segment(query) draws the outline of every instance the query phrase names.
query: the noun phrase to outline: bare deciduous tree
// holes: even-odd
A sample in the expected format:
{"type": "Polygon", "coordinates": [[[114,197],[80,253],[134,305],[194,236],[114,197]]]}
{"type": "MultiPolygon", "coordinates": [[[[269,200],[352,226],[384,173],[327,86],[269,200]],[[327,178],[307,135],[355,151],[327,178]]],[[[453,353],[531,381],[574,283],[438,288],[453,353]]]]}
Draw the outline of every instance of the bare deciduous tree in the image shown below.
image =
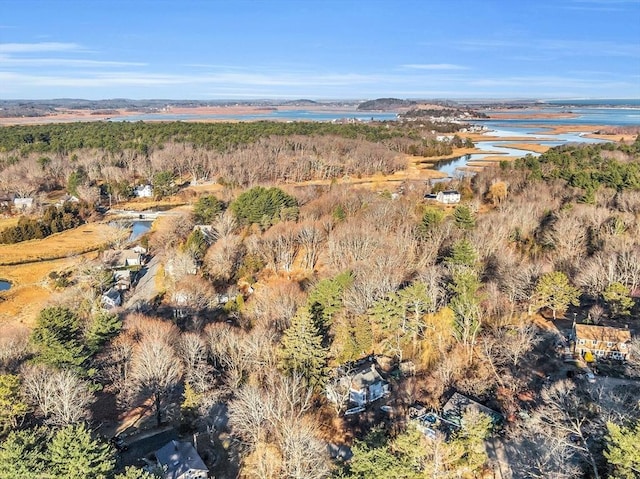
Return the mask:
{"type": "Polygon", "coordinates": [[[130,373],[131,383],[135,391],[144,396],[151,396],[153,403],[157,424],[160,425],[163,403],[176,386],[182,375],[182,368],[174,348],[178,332],[176,327],[172,324],[157,320],[149,320],[138,325],[139,340],[134,347],[130,373]]]}
{"type": "Polygon", "coordinates": [[[301,224],[298,233],[298,239],[303,251],[302,264],[303,268],[313,271],[319,259],[321,245],[325,237],[323,228],[316,222],[306,222],[301,224]]]}
{"type": "Polygon", "coordinates": [[[4,325],[0,330],[0,368],[7,370],[11,370],[26,357],[29,352],[29,329],[4,325]]]}
{"type": "Polygon", "coordinates": [[[541,390],[542,405],[537,408],[531,416],[531,420],[528,422],[529,432],[544,440],[542,447],[555,451],[555,455],[566,458],[572,452],[585,460],[589,465],[594,478],[599,479],[599,475],[596,458],[593,451],[593,441],[597,436],[598,429],[592,409],[595,404],[590,402],[577,391],[575,383],[569,380],[561,380],[541,390]]]}
{"type": "Polygon", "coordinates": [[[24,394],[27,400],[33,407],[38,409],[48,423],[59,426],[64,426],[75,423],[88,417],[89,413],[88,407],[93,400],[93,395],[89,390],[88,383],[77,377],[73,372],[66,370],[58,371],[42,365],[35,365],[23,369],[22,373],[24,394]]]}
{"type": "Polygon", "coordinates": [[[185,381],[191,385],[197,392],[202,392],[206,391],[211,383],[211,368],[208,363],[208,354],[206,342],[199,334],[191,332],[181,334],[179,342],[179,354],[183,361],[185,374],[185,381]]]}
{"type": "Polygon", "coordinates": [[[278,331],[282,331],[288,327],[297,310],[302,304],[304,300],[304,296],[297,283],[283,280],[258,287],[255,291],[247,305],[249,314],[258,323],[267,328],[271,327],[278,331]]]}

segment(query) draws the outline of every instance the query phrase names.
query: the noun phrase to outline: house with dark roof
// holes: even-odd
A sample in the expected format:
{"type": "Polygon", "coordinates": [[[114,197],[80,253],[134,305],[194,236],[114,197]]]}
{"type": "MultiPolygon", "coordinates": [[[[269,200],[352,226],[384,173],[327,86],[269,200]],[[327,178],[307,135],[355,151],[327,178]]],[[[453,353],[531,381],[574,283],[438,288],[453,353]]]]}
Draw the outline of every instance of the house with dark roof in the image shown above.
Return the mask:
{"type": "Polygon", "coordinates": [[[440,412],[427,412],[425,408],[412,407],[409,411],[409,415],[410,421],[414,423],[417,429],[424,434],[427,438],[434,439],[439,435],[448,438],[463,427],[462,420],[463,416],[470,411],[486,414],[491,420],[494,426],[501,424],[504,419],[501,414],[461,394],[454,392],[450,399],[445,403],[440,412]]]}
{"type": "Polygon", "coordinates": [[[354,409],[361,410],[367,405],[389,394],[389,384],[382,376],[377,366],[375,359],[371,357],[364,360],[359,361],[352,365],[344,365],[338,369],[338,376],[331,381],[327,388],[327,396],[329,400],[335,403],[346,402],[349,409],[354,409]]]}
{"type": "Polygon", "coordinates": [[[191,443],[173,440],[155,452],[155,454],[163,479],[207,479],[209,470],[191,443]]]}
{"type": "Polygon", "coordinates": [[[455,392],[442,408],[441,414],[442,418],[460,428],[463,415],[469,411],[473,410],[473,411],[485,414],[490,417],[494,424],[500,424],[504,419],[501,414],[465,396],[456,392],[455,392]]]}
{"type": "Polygon", "coordinates": [[[108,290],[102,294],[101,301],[103,308],[108,309],[112,309],[118,307],[122,304],[122,298],[120,292],[117,288],[113,287],[108,290]]]}

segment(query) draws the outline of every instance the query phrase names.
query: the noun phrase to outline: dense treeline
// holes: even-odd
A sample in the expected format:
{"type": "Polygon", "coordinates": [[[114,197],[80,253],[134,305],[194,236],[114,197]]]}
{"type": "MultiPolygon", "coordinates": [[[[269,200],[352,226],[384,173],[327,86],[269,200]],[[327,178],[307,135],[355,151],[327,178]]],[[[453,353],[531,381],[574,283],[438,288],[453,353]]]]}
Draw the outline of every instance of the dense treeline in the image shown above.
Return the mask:
{"type": "Polygon", "coordinates": [[[7,228],[0,232],[0,243],[11,244],[34,239],[41,239],[55,233],[74,228],[84,223],[94,211],[85,204],[66,202],[59,207],[53,206],[47,207],[40,218],[25,217],[21,217],[16,226],[7,228]]]}
{"type": "Polygon", "coordinates": [[[402,154],[431,155],[449,154],[462,141],[455,138],[453,142],[437,141],[428,126],[409,126],[392,123],[381,125],[360,124],[338,125],[326,123],[276,123],[272,122],[196,124],[178,123],[90,123],[2,128],[0,136],[0,191],[14,192],[27,197],[37,192],[64,188],[88,202],[98,200],[98,186],[116,202],[131,196],[133,186],[143,183],[153,183],[156,195],[169,192],[157,181],[163,179],[170,190],[190,177],[193,182],[218,180],[222,184],[233,186],[253,186],[259,183],[296,182],[318,179],[322,180],[351,176],[365,176],[377,173],[391,174],[407,166],[402,154]]]}
{"type": "Polygon", "coordinates": [[[271,136],[310,135],[333,135],[345,138],[363,138],[374,142],[405,135],[407,132],[392,124],[377,125],[365,124],[339,124],[315,122],[285,122],[257,121],[259,122],[206,123],[164,122],[160,123],[144,122],[93,122],[3,127],[0,131],[0,151],[18,151],[22,154],[33,152],[45,153],[56,152],[70,152],[84,148],[104,149],[111,152],[132,149],[145,153],[150,147],[157,148],[170,141],[178,143],[188,143],[198,147],[221,151],[226,151],[235,146],[253,143],[259,139],[271,136]]]}
{"type": "MultiPolygon", "coordinates": [[[[560,332],[538,329],[532,317],[540,311],[548,318],[575,317],[577,321],[618,326],[637,316],[638,303],[630,293],[640,287],[640,194],[632,188],[617,189],[601,185],[592,204],[583,202],[584,190],[551,173],[555,163],[542,159],[538,175],[524,167],[487,169],[448,187],[460,190],[465,201],[453,208],[423,205],[424,191],[408,189],[399,197],[335,185],[299,187],[290,195],[278,188],[259,187],[225,192],[224,202],[209,194],[196,202],[192,212],[178,212],[159,222],[149,241],[151,251],[163,264],[161,295],[139,308],[148,312],[116,316],[97,313],[98,295],[105,288],[102,265],[81,264],[54,304],[40,314],[26,347],[20,348],[19,338],[0,336],[0,400],[6,406],[0,420],[6,434],[0,448],[0,473],[22,463],[16,443],[30,441],[26,451],[42,454],[47,468],[49,447],[34,428],[6,435],[19,424],[55,426],[61,430],[98,414],[108,401],[95,405],[91,388],[100,388],[123,413],[142,405],[151,406],[151,422],[171,421],[184,432],[213,431],[215,442],[227,442],[210,454],[222,463],[235,460],[241,471],[211,470],[216,477],[278,478],[479,477],[488,470],[484,441],[491,428],[482,415],[466,419],[454,434],[428,439],[403,421],[414,400],[438,411],[453,389],[498,410],[507,420],[502,442],[519,453],[509,457],[513,470],[532,477],[597,477],[598,472],[631,477],[640,460],[629,453],[640,416],[637,386],[602,391],[577,378],[567,379],[553,345],[564,341],[560,332]],[[378,402],[361,415],[344,418],[345,403],[328,403],[325,392],[342,366],[372,354],[387,359],[383,372],[391,384],[391,416],[381,420],[378,402]],[[328,459],[327,442],[351,445],[354,457],[340,465],[328,459]],[[206,238],[193,222],[209,224],[206,238]],[[220,410],[229,416],[228,426],[220,422],[220,410]]],[[[329,144],[328,137],[265,138],[242,153],[253,159],[278,146],[298,159],[354,143],[329,144]]],[[[635,145],[598,150],[624,165],[636,155],[635,145]]],[[[618,368],[620,375],[640,376],[640,360],[618,368]]],[[[272,178],[282,174],[285,167],[275,162],[258,171],[272,178]]],[[[588,167],[597,175],[611,166],[593,159],[588,167]]],[[[288,174],[296,175],[294,162],[287,162],[288,174]]],[[[411,140],[395,139],[400,147],[411,140]]],[[[99,175],[87,166],[87,176],[99,175]]]]}
{"type": "Polygon", "coordinates": [[[640,190],[640,164],[637,160],[640,156],[640,135],[633,144],[602,143],[590,145],[571,145],[553,148],[537,158],[529,155],[516,161],[514,167],[531,171],[534,178],[541,178],[546,180],[561,179],[567,182],[569,186],[579,188],[585,191],[584,201],[595,202],[595,193],[600,187],[613,189],[617,191],[632,190],[640,190]]]}

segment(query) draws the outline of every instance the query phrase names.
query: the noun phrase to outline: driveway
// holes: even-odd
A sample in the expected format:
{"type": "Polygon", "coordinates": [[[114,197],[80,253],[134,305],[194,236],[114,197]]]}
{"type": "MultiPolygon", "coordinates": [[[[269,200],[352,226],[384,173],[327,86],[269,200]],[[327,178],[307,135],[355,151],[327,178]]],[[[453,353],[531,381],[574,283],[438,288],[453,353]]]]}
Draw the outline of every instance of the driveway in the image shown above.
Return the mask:
{"type": "Polygon", "coordinates": [[[171,427],[158,430],[149,431],[123,438],[129,449],[119,454],[118,461],[118,467],[123,468],[126,466],[134,465],[139,467],[145,464],[142,458],[156,451],[173,439],[179,439],[176,430],[171,427]]]}
{"type": "Polygon", "coordinates": [[[513,479],[512,471],[508,459],[507,453],[502,440],[499,436],[494,435],[485,441],[485,449],[489,458],[489,461],[493,468],[493,477],[496,479],[513,479]]]}
{"type": "Polygon", "coordinates": [[[159,268],[160,262],[157,256],[155,256],[141,270],[142,276],[139,280],[133,292],[124,304],[124,309],[132,311],[138,311],[142,309],[154,299],[158,292],[156,288],[155,279],[159,268]]]}

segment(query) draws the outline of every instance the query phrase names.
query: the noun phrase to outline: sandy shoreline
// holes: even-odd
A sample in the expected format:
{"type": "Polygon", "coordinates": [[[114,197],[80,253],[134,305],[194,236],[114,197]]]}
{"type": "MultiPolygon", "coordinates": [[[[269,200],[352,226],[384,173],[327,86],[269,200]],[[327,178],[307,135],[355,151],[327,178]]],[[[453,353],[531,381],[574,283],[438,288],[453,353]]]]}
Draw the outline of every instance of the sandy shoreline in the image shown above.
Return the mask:
{"type": "Polygon", "coordinates": [[[518,120],[525,119],[529,120],[540,119],[569,119],[578,117],[578,115],[573,113],[567,112],[562,113],[558,112],[541,113],[527,112],[519,114],[515,114],[511,112],[499,113],[492,112],[488,115],[490,120],[518,120]]]}
{"type": "Polygon", "coordinates": [[[237,121],[227,119],[207,118],[205,117],[221,115],[227,116],[254,115],[258,116],[262,114],[266,116],[275,111],[307,110],[322,113],[336,113],[337,116],[359,113],[355,108],[341,107],[335,105],[317,106],[286,105],[282,106],[260,106],[230,105],[228,106],[187,107],[173,107],[169,106],[161,109],[151,111],[142,109],[138,110],[117,109],[103,112],[99,111],[83,110],[57,109],[54,114],[44,116],[26,117],[0,117],[0,125],[20,125],[58,123],[97,121],[102,121],[117,117],[128,117],[144,115],[151,117],[144,121],[171,121],[163,117],[169,115],[185,115],[202,116],[206,118],[191,118],[185,120],[191,122],[206,122],[237,121]],[[152,118],[153,115],[158,115],[158,118],[152,118]]]}

